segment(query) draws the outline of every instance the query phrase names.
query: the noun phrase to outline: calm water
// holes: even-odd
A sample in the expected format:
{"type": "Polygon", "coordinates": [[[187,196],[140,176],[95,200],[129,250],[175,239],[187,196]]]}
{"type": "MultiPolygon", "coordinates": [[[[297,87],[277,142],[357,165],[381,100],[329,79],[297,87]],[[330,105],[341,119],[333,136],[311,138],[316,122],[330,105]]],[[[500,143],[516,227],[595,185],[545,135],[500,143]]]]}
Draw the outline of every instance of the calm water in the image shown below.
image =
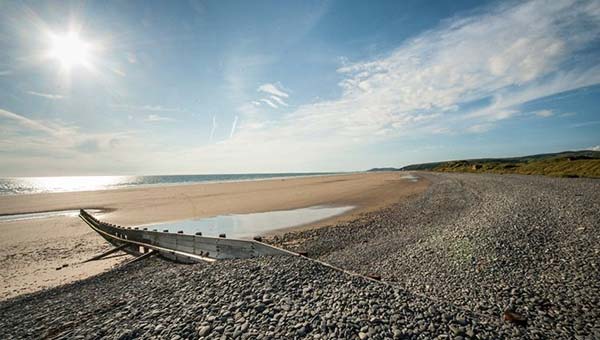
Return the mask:
{"type": "Polygon", "coordinates": [[[193,234],[197,232],[202,232],[204,236],[212,236],[216,237],[221,233],[226,233],[227,237],[236,238],[249,238],[274,230],[302,225],[325,219],[334,216],[342,214],[354,208],[353,206],[335,207],[314,206],[306,208],[278,211],[244,214],[223,215],[207,218],[186,220],[174,222],[145,225],[149,230],[156,229],[160,231],[167,229],[171,232],[184,231],[184,233],[193,234]]]}
{"type": "Polygon", "coordinates": [[[256,180],[287,177],[314,176],[333,174],[336,173],[272,173],[268,174],[225,174],[203,175],[178,175],[156,176],[82,176],[60,177],[31,177],[9,178],[0,178],[0,195],[11,195],[56,192],[91,191],[113,189],[136,186],[168,185],[213,182],[239,181],[256,180]]]}

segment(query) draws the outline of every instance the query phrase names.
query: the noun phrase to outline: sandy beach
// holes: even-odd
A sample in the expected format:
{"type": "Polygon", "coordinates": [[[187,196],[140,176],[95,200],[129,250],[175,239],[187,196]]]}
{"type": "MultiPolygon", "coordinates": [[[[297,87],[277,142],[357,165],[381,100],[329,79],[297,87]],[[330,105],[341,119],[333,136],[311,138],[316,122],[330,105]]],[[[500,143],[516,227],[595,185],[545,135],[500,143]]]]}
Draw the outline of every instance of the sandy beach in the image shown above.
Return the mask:
{"type": "MultiPolygon", "coordinates": [[[[235,213],[246,213],[293,209],[319,205],[343,206],[348,205],[357,207],[345,214],[293,229],[313,227],[354,219],[357,215],[386,206],[423,191],[429,185],[426,180],[412,182],[402,178],[403,173],[362,173],[358,174],[239,182],[132,188],[114,190],[9,196],[0,197],[0,215],[86,208],[104,209],[106,212],[96,215],[101,219],[124,226],[162,222],[235,213]]],[[[105,260],[81,263],[92,256],[110,248],[107,243],[76,217],[65,216],[0,223],[0,266],[3,276],[0,299],[4,299],[67,283],[102,272],[132,258],[119,255],[105,260]]]]}

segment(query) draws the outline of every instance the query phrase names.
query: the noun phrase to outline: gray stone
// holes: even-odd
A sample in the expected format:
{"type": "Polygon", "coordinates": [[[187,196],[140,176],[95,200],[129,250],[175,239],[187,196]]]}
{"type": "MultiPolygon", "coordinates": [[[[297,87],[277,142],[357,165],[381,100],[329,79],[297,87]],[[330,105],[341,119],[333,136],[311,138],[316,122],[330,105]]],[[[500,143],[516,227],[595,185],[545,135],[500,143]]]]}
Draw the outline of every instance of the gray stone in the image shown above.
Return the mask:
{"type": "Polygon", "coordinates": [[[198,335],[202,337],[207,336],[211,331],[211,327],[209,326],[204,326],[200,328],[198,332],[198,335]]]}

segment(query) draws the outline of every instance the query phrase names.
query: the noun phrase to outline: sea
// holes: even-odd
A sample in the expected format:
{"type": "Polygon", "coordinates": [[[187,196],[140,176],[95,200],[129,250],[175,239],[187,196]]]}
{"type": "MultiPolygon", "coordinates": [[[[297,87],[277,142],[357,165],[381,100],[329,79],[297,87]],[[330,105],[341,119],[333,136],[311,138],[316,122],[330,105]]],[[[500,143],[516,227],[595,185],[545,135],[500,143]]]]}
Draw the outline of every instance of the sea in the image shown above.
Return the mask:
{"type": "Polygon", "coordinates": [[[22,177],[0,178],[0,196],[44,193],[90,191],[116,189],[130,187],[140,187],[202,183],[229,182],[260,180],[279,178],[288,178],[340,174],[335,172],[317,172],[313,173],[267,173],[245,174],[215,174],[193,175],[166,175],[144,176],[68,176],[46,177],[22,177]]]}

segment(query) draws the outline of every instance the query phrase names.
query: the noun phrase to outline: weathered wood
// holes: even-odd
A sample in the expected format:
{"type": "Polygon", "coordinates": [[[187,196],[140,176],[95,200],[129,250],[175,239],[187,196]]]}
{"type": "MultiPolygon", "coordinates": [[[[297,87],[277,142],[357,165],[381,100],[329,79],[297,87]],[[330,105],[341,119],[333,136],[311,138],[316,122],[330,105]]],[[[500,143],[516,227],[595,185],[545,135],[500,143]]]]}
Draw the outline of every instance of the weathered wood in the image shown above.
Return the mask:
{"type": "Polygon", "coordinates": [[[123,249],[128,246],[128,244],[124,244],[119,246],[118,246],[107,251],[84,261],[82,262],[84,263],[88,262],[102,259],[104,257],[114,253],[123,249]]]}
{"type": "Polygon", "coordinates": [[[179,233],[160,232],[128,228],[124,228],[100,221],[82,209],[79,217],[109,242],[117,247],[122,247],[123,251],[136,256],[143,255],[139,251],[139,246],[155,251],[161,256],[180,262],[213,261],[219,259],[246,258],[270,255],[298,256],[298,254],[257,241],[202,236],[179,233]]]}
{"type": "Polygon", "coordinates": [[[144,255],[139,256],[128,262],[123,265],[126,265],[131,264],[145,259],[149,257],[153,256],[157,254],[158,253],[152,250],[148,252],[143,254],[144,255]]]}

